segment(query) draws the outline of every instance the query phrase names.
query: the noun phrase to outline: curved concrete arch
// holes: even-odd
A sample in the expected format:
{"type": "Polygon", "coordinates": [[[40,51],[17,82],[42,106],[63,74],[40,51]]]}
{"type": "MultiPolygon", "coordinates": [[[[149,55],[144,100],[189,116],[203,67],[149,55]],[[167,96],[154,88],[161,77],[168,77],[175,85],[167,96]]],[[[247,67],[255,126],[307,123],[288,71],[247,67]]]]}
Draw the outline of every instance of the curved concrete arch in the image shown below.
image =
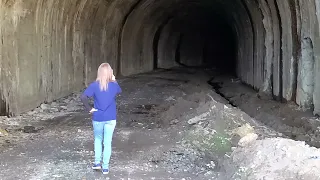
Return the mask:
{"type": "Polygon", "coordinates": [[[180,26],[178,20],[177,22],[177,18],[172,18],[164,27],[161,33],[159,38],[157,52],[158,50],[158,58],[157,60],[159,69],[160,68],[171,68],[180,65],[174,61],[172,60],[175,59],[176,55],[176,49],[178,46],[179,41],[181,33],[180,31],[175,31],[176,28],[180,26]]]}
{"type": "MultiPolygon", "coordinates": [[[[127,39],[131,38],[128,44],[128,40],[122,42],[122,53],[121,62],[123,62],[123,69],[129,72],[123,75],[128,75],[138,70],[138,72],[148,71],[152,69],[153,66],[151,44],[150,40],[152,40],[154,35],[154,29],[150,34],[144,30],[148,27],[146,26],[141,26],[144,22],[143,17],[139,17],[138,13],[140,12],[147,17],[151,17],[148,13],[156,11],[155,10],[151,10],[153,6],[147,10],[143,11],[138,11],[138,9],[133,13],[128,21],[125,26],[123,35],[123,39],[127,39]],[[135,62],[137,63],[135,66],[130,63],[135,62]],[[138,35],[139,32],[143,32],[141,36],[138,35]],[[140,37],[144,39],[142,43],[140,40],[140,37]],[[145,28],[143,31],[139,28],[145,28]],[[148,43],[143,43],[143,42],[148,41],[148,43]],[[140,59],[147,59],[141,61],[140,59]],[[141,67],[142,64],[145,68],[141,67]],[[138,62],[144,62],[139,64],[138,62]],[[146,55],[146,57],[142,56],[146,55]],[[142,55],[141,57],[140,52],[142,55]],[[142,68],[139,70],[137,69],[142,68]]],[[[244,47],[239,53],[240,61],[241,63],[241,59],[245,59],[242,64],[242,69],[246,69],[248,66],[252,66],[251,68],[251,73],[248,73],[248,71],[242,71],[244,74],[242,79],[249,84],[252,85],[254,84],[252,78],[253,77],[253,57],[250,56],[253,55],[253,42],[248,41],[248,39],[254,39],[251,37],[247,37],[251,34],[250,31],[251,27],[245,28],[243,26],[237,29],[243,30],[242,35],[245,35],[244,42],[238,41],[241,43],[245,43],[240,47],[244,47]],[[244,51],[251,51],[243,53],[243,49],[244,51]],[[242,58],[241,54],[245,54],[242,58]],[[249,61],[252,63],[245,63],[249,61]],[[251,46],[247,48],[245,46],[251,46]]],[[[243,12],[239,12],[235,17],[243,17],[243,15],[245,10],[243,8],[243,12]]],[[[161,15],[160,18],[153,20],[161,22],[161,15]]],[[[238,21],[247,22],[249,21],[240,19],[238,21]]],[[[188,1],[180,1],[181,5],[183,2],[187,3],[188,1]]],[[[237,8],[233,8],[234,11],[237,11],[239,6],[237,8]]],[[[157,5],[162,5],[159,0],[157,5]]],[[[141,6],[140,5],[141,9],[147,9],[141,6]]],[[[226,3],[225,7],[230,4],[226,3]]],[[[159,26],[159,22],[155,27],[159,26]]],[[[169,7],[173,5],[172,3],[169,7]]],[[[146,24],[149,25],[149,23],[146,24]]]]}
{"type": "Polygon", "coordinates": [[[254,73],[253,86],[254,88],[260,90],[262,87],[265,80],[264,75],[264,69],[263,69],[265,62],[264,56],[265,52],[264,46],[265,32],[263,25],[263,21],[262,12],[259,7],[259,3],[256,1],[244,0],[243,3],[244,3],[251,22],[253,37],[253,75],[254,73]]]}
{"type": "Polygon", "coordinates": [[[276,3],[279,10],[279,15],[281,23],[281,65],[280,69],[281,73],[282,88],[280,94],[281,92],[281,97],[285,99],[286,100],[292,100],[292,98],[293,92],[295,87],[293,82],[296,75],[294,72],[289,70],[294,69],[294,66],[297,62],[296,58],[292,55],[295,50],[293,44],[294,39],[293,39],[295,34],[296,34],[294,27],[292,23],[292,20],[295,16],[293,8],[289,3],[288,1],[280,1],[276,3]]]}
{"type": "Polygon", "coordinates": [[[121,74],[126,76],[131,74],[144,72],[152,70],[154,66],[153,55],[153,40],[156,32],[159,26],[167,19],[170,14],[170,9],[165,7],[170,7],[170,3],[168,4],[164,4],[159,1],[142,1],[134,10],[129,16],[126,22],[123,27],[122,35],[121,50],[121,74]],[[159,8],[164,11],[157,10],[159,8]]]}
{"type": "Polygon", "coordinates": [[[106,34],[106,43],[104,48],[108,47],[109,48],[105,49],[106,53],[107,53],[105,61],[114,61],[113,65],[115,74],[117,75],[121,75],[121,51],[122,46],[121,45],[122,39],[123,29],[130,15],[142,1],[143,0],[134,0],[136,1],[131,1],[125,3],[121,1],[111,1],[110,6],[109,4],[108,9],[106,12],[105,24],[106,34]]]}

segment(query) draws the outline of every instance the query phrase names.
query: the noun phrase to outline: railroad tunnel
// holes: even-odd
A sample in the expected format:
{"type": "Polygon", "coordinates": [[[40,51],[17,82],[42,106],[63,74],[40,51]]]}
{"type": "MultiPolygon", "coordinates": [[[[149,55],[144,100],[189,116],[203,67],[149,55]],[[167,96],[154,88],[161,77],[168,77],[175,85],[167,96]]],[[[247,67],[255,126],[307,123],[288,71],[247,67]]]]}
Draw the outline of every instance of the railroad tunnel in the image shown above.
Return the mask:
{"type": "Polygon", "coordinates": [[[316,115],[320,113],[320,95],[319,24],[319,1],[313,0],[306,1],[300,0],[183,0],[132,0],[128,1],[116,0],[37,0],[33,1],[11,0],[0,0],[0,35],[1,39],[0,48],[0,87],[1,99],[0,107],[2,114],[18,114],[32,109],[44,102],[49,102],[67,95],[75,91],[81,90],[90,82],[94,80],[98,66],[103,62],[108,62],[113,66],[117,76],[127,76],[151,71],[158,68],[171,68],[177,66],[206,67],[214,67],[230,74],[236,75],[242,82],[257,90],[272,95],[275,99],[285,101],[293,101],[303,107],[312,109],[316,115]]]}

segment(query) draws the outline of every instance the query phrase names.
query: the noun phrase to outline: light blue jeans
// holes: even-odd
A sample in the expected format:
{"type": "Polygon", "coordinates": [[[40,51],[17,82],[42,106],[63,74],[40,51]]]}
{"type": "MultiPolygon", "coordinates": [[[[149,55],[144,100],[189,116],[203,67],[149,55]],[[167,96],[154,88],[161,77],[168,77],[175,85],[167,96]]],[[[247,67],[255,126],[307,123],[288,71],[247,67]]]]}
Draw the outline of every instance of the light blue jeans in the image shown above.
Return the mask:
{"type": "Polygon", "coordinates": [[[95,160],[95,164],[100,164],[102,160],[102,168],[104,169],[108,169],[109,167],[109,162],[111,157],[112,147],[112,142],[113,134],[116,124],[116,120],[113,120],[109,121],[100,122],[96,121],[93,121],[94,139],[94,144],[95,160]],[[102,157],[103,154],[103,159],[102,157]]]}

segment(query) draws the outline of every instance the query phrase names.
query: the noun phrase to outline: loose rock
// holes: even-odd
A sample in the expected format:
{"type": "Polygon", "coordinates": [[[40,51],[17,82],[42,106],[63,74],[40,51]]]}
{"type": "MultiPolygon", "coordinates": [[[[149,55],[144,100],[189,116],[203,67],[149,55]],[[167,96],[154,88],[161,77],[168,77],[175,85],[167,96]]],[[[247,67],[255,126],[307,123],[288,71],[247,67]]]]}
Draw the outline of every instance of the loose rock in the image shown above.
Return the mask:
{"type": "Polygon", "coordinates": [[[24,133],[36,133],[39,131],[33,126],[25,126],[23,130],[24,133]]]}
{"type": "Polygon", "coordinates": [[[250,133],[240,139],[238,143],[239,146],[243,147],[248,145],[254,141],[257,140],[258,136],[258,135],[254,133],[250,133]]]}
{"type": "Polygon", "coordinates": [[[47,104],[41,104],[40,107],[42,110],[45,110],[50,108],[51,107],[47,104]]]}
{"type": "Polygon", "coordinates": [[[0,127],[0,137],[8,136],[9,134],[5,129],[1,129],[0,127]]]}

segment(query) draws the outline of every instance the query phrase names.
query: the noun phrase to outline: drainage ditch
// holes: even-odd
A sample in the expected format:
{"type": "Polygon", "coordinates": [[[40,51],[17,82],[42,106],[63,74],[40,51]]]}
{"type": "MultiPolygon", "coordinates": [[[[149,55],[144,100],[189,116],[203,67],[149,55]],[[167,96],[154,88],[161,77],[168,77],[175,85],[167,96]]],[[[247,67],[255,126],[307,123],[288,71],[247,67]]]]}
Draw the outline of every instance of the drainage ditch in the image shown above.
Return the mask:
{"type": "Polygon", "coordinates": [[[214,82],[212,81],[216,78],[213,77],[211,78],[206,82],[215,90],[215,92],[218,94],[226,100],[227,100],[228,103],[234,107],[238,107],[236,105],[229,100],[229,98],[228,98],[219,90],[223,87],[220,85],[223,85],[223,82],[214,82]]]}
{"type": "Polygon", "coordinates": [[[273,98],[254,90],[246,85],[239,83],[229,82],[228,78],[221,77],[224,75],[218,75],[210,78],[207,82],[215,91],[218,94],[226,100],[231,105],[240,109],[253,118],[278,132],[284,136],[294,140],[306,142],[308,145],[319,148],[320,146],[320,138],[319,133],[320,119],[312,114],[312,111],[303,111],[293,102],[282,103],[274,100],[273,98]]]}

